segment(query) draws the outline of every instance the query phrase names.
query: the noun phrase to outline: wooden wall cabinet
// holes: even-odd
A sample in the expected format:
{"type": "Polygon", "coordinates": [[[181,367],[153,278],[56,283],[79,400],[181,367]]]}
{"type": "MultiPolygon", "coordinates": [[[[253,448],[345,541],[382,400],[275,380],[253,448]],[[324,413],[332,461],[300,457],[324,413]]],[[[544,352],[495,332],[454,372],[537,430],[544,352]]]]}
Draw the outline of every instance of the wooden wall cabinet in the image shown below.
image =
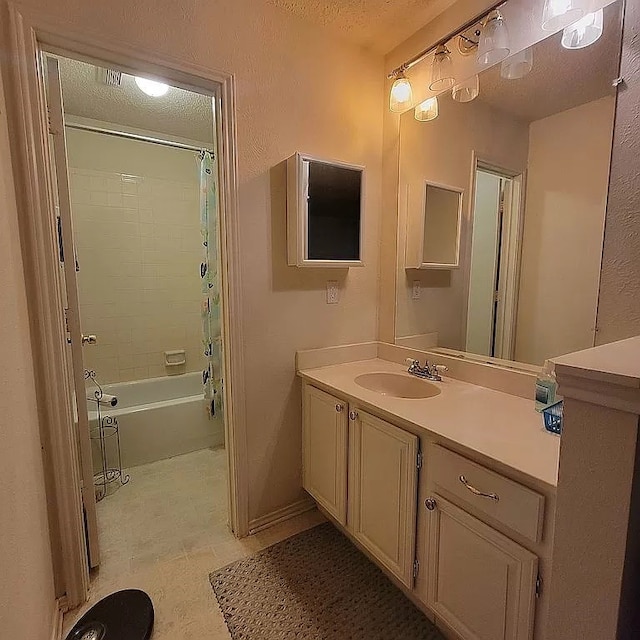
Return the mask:
{"type": "Polygon", "coordinates": [[[324,268],[344,268],[364,266],[362,255],[364,240],[364,212],[365,174],[363,166],[318,158],[297,152],[287,160],[287,258],[289,266],[324,268]]]}
{"type": "Polygon", "coordinates": [[[426,181],[422,186],[422,194],[419,207],[407,193],[407,228],[405,252],[405,269],[457,269],[460,265],[460,250],[463,190],[457,188],[426,181]]]}

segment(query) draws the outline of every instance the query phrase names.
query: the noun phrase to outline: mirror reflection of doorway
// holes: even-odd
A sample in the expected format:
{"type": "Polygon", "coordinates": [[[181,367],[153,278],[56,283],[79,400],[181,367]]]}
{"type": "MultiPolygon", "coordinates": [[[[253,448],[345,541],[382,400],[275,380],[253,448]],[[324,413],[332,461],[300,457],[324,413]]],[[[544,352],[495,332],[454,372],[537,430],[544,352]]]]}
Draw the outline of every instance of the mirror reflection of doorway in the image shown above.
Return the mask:
{"type": "Polygon", "coordinates": [[[473,222],[465,351],[503,359],[512,359],[514,346],[521,228],[520,220],[522,176],[510,174],[478,162],[475,167],[473,209],[473,222]]]}

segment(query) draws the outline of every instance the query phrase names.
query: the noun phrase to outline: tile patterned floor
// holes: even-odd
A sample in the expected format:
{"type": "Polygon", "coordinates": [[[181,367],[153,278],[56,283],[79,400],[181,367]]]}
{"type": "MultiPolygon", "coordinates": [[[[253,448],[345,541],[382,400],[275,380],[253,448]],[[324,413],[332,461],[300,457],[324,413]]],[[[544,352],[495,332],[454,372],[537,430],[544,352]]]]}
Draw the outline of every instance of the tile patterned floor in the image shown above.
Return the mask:
{"type": "Polygon", "coordinates": [[[315,525],[325,520],[317,511],[310,512],[242,540],[235,539],[227,525],[226,455],[224,451],[208,449],[130,469],[131,481],[98,504],[98,517],[101,540],[101,567],[93,574],[88,604],[65,615],[63,638],[87,608],[111,592],[125,588],[141,588],[150,595],[154,603],[156,618],[153,640],[222,640],[230,637],[208,580],[210,572],[315,525]]]}

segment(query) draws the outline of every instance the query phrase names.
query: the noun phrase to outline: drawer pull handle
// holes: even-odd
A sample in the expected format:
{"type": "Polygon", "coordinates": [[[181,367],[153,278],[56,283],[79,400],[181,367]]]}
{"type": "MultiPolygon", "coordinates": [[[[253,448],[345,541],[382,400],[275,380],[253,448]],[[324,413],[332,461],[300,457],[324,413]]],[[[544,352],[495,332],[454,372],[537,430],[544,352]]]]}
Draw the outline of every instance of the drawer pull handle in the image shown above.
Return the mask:
{"type": "Polygon", "coordinates": [[[350,420],[355,421],[358,417],[358,412],[353,410],[349,412],[349,416],[350,420]]]}
{"type": "Polygon", "coordinates": [[[459,480],[469,491],[475,495],[482,497],[488,498],[497,502],[499,501],[499,496],[494,493],[487,493],[483,492],[476,488],[467,481],[464,475],[460,475],[459,480]]]}
{"type": "Polygon", "coordinates": [[[335,408],[336,412],[340,413],[343,411],[344,407],[342,404],[336,404],[335,408]]]}

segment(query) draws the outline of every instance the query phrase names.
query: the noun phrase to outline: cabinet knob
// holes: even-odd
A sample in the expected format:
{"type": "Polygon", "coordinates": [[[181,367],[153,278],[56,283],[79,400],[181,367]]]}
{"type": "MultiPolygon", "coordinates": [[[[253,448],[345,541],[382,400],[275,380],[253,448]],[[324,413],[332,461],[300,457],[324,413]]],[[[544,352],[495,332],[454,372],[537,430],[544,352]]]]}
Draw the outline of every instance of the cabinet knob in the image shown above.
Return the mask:
{"type": "Polygon", "coordinates": [[[344,405],[340,404],[336,404],[335,407],[336,412],[340,413],[343,411],[344,407],[344,405]]]}
{"type": "Polygon", "coordinates": [[[434,498],[427,498],[425,501],[425,506],[427,510],[431,511],[435,510],[436,506],[436,502],[434,498]]]}
{"type": "Polygon", "coordinates": [[[350,420],[355,421],[358,417],[358,412],[354,410],[353,410],[349,412],[349,416],[350,420]]]}

